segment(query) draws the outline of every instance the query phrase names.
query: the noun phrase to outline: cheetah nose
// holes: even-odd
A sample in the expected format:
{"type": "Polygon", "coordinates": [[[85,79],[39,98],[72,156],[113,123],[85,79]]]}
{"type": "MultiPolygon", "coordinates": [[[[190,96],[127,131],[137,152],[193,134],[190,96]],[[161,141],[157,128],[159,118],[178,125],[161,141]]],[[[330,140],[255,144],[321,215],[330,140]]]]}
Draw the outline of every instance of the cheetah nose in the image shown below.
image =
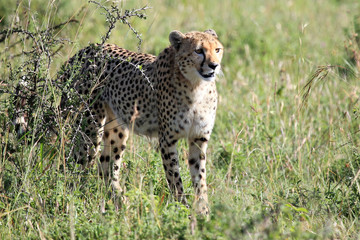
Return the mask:
{"type": "Polygon", "coordinates": [[[217,63],[209,63],[209,65],[208,65],[211,69],[215,70],[218,65],[217,63]]]}

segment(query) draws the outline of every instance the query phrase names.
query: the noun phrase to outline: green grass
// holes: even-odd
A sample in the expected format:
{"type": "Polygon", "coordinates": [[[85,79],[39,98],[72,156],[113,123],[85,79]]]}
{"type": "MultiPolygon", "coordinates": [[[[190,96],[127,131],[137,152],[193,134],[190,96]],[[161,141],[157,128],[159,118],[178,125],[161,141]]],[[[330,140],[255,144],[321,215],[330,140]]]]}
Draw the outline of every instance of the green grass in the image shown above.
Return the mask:
{"type": "MultiPolygon", "coordinates": [[[[187,1],[156,0],[148,2],[147,20],[133,19],[131,25],[142,34],[142,52],[157,54],[168,45],[168,34],[175,29],[182,31],[215,29],[225,47],[223,66],[224,77],[218,81],[219,103],[215,127],[209,144],[207,170],[211,212],[209,220],[198,218],[196,224],[187,217],[193,212],[174,201],[168,191],[160,157],[155,144],[134,135],[129,142],[129,150],[125,155],[121,181],[126,188],[127,205],[113,197],[110,187],[102,182],[93,168],[85,174],[64,161],[68,148],[59,142],[63,136],[54,144],[42,140],[41,133],[30,132],[20,139],[9,121],[13,106],[7,93],[0,94],[0,239],[108,239],[351,239],[360,239],[360,182],[359,177],[360,161],[359,138],[359,71],[351,50],[360,53],[358,37],[351,35],[355,31],[360,35],[360,3],[355,0],[285,1],[221,1],[213,0],[187,1]],[[351,69],[355,75],[346,74],[342,68],[333,68],[326,78],[318,81],[313,85],[305,106],[301,107],[303,88],[320,65],[342,66],[351,69]]],[[[102,11],[86,1],[17,1],[21,4],[16,8],[16,1],[0,1],[0,29],[21,28],[34,31],[61,23],[72,17],[79,21],[65,25],[56,32],[56,37],[67,38],[73,43],[65,43],[53,57],[50,68],[45,64],[41,65],[39,75],[52,79],[64,61],[89,43],[100,42],[108,27],[102,11]]],[[[0,45],[1,56],[0,73],[1,90],[11,89],[29,68],[23,68],[13,77],[9,74],[30,57],[21,51],[31,51],[32,40],[16,34],[8,37],[0,45]]],[[[138,41],[127,26],[118,23],[108,41],[136,52],[138,41]]],[[[192,203],[193,191],[186,161],[186,142],[180,142],[179,149],[185,191],[192,203]]],[[[124,9],[141,8],[148,1],[122,1],[116,5],[124,9]]],[[[54,98],[53,87],[49,86],[44,96],[47,100],[54,98]]],[[[41,109],[32,109],[35,117],[44,115],[41,109]]],[[[40,125],[40,120],[35,120],[34,125],[40,125]]],[[[51,49],[56,50],[59,45],[55,44],[51,49]]],[[[46,63],[46,58],[41,58],[42,63],[46,63]]]]}

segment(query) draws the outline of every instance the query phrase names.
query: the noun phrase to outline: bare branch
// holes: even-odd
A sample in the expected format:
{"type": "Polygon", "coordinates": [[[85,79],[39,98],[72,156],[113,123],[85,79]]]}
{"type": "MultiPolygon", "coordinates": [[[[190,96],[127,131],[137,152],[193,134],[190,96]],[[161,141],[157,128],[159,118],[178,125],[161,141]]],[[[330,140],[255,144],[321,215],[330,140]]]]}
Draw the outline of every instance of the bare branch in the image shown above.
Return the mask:
{"type": "Polygon", "coordinates": [[[141,34],[130,24],[129,19],[133,17],[136,17],[140,19],[146,19],[146,15],[144,13],[147,9],[151,9],[151,7],[145,6],[139,9],[125,10],[124,14],[121,13],[121,9],[119,9],[116,5],[112,5],[110,9],[106,7],[100,3],[96,1],[90,0],[89,2],[97,5],[106,12],[106,20],[109,24],[108,29],[104,36],[102,38],[102,42],[99,44],[103,45],[109,38],[112,31],[115,27],[116,23],[119,21],[127,25],[130,29],[136,36],[139,42],[138,43],[138,50],[139,52],[141,47],[142,41],[141,34]]]}

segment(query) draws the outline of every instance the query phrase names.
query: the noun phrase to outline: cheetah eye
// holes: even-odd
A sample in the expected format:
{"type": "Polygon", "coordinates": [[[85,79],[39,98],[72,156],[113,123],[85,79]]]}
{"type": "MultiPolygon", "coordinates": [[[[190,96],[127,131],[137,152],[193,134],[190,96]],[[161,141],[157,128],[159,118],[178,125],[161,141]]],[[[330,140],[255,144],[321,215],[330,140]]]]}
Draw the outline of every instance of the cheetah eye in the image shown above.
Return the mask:
{"type": "Polygon", "coordinates": [[[204,51],[200,48],[198,49],[197,50],[196,48],[195,53],[200,54],[204,53],[202,52],[204,51]]]}
{"type": "Polygon", "coordinates": [[[221,48],[216,48],[215,51],[217,53],[219,53],[221,50],[221,48]]]}

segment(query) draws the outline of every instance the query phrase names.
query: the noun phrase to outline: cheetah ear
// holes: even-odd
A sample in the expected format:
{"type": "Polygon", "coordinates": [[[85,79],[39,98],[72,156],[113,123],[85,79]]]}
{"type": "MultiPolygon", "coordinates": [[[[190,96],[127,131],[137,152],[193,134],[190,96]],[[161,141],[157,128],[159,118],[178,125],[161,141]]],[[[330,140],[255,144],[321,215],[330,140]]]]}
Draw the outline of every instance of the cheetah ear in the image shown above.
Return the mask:
{"type": "Polygon", "coordinates": [[[169,40],[172,46],[177,50],[179,50],[181,43],[182,39],[185,38],[185,35],[179,31],[175,30],[171,32],[169,36],[169,40]]]}
{"type": "Polygon", "coordinates": [[[213,36],[217,38],[218,38],[217,34],[216,33],[213,29],[209,29],[205,31],[204,32],[213,36]]]}

